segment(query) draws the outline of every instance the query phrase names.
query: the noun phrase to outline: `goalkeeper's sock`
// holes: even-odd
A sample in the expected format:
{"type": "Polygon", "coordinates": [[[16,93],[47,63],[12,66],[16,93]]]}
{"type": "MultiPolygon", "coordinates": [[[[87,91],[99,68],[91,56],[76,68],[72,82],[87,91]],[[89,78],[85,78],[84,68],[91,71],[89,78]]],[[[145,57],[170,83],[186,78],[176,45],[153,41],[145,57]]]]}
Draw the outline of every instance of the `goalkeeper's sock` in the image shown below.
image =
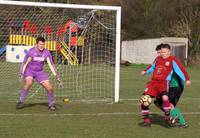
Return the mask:
{"type": "Polygon", "coordinates": [[[48,92],[48,106],[51,107],[54,103],[54,99],[53,92],[48,92]]]}
{"type": "Polygon", "coordinates": [[[23,89],[22,89],[20,93],[20,99],[19,97],[20,102],[24,102],[25,98],[28,94],[28,91],[23,89]]]}

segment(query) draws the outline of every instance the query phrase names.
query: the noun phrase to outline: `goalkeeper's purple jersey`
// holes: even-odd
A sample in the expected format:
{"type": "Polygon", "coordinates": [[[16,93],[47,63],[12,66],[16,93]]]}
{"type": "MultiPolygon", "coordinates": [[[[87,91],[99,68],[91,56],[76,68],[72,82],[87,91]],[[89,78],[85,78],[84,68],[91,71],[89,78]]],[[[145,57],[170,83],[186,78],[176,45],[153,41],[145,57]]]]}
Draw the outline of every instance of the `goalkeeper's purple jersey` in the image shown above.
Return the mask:
{"type": "Polygon", "coordinates": [[[28,64],[26,69],[28,70],[37,71],[42,71],[43,69],[44,64],[48,56],[52,65],[53,65],[53,62],[52,57],[50,53],[47,49],[45,49],[42,51],[37,50],[35,47],[34,47],[30,49],[27,53],[24,59],[23,64],[25,64],[26,63],[28,58],[31,57],[32,59],[30,63],[28,64]]]}

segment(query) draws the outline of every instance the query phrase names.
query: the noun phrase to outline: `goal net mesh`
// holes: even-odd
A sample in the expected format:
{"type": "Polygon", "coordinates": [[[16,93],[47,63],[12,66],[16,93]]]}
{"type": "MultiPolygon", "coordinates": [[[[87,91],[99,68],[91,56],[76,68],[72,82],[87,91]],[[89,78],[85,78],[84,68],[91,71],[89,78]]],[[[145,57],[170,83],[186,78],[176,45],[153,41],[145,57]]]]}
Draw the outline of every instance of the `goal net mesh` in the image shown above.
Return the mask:
{"type": "MultiPolygon", "coordinates": [[[[31,6],[7,5],[0,5],[0,73],[1,77],[0,86],[0,99],[14,101],[18,100],[19,94],[23,86],[23,81],[18,80],[18,74],[20,69],[22,58],[29,48],[34,47],[36,37],[43,36],[46,40],[45,48],[47,48],[51,53],[59,75],[62,82],[62,87],[57,83],[55,78],[46,64],[45,65],[45,71],[49,74],[49,78],[53,86],[55,97],[57,101],[61,101],[64,97],[68,97],[70,100],[97,101],[112,101],[114,97],[115,81],[116,32],[116,11],[112,10],[97,10],[65,8],[55,8],[31,6]]],[[[32,101],[47,101],[47,92],[35,81],[26,99],[32,101]]]]}

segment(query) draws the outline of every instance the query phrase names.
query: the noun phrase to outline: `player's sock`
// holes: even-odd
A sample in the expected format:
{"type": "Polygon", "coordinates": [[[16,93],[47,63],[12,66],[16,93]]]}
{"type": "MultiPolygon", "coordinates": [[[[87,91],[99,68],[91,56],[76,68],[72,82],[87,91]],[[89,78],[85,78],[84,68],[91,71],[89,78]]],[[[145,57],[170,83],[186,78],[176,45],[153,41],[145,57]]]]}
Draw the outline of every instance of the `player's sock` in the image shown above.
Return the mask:
{"type": "Polygon", "coordinates": [[[170,116],[172,116],[174,118],[178,117],[180,125],[182,126],[186,126],[187,125],[185,120],[181,112],[178,108],[175,108],[170,111],[170,116]]]}
{"type": "Polygon", "coordinates": [[[48,105],[50,108],[53,104],[54,106],[54,99],[53,92],[48,92],[48,105]]]}
{"type": "Polygon", "coordinates": [[[151,119],[149,117],[145,117],[144,119],[144,123],[149,123],[150,124],[151,123],[151,119]]]}
{"type": "Polygon", "coordinates": [[[141,106],[141,112],[143,116],[149,115],[149,107],[142,105],[141,106]]]}
{"type": "Polygon", "coordinates": [[[163,108],[165,112],[166,116],[167,114],[168,116],[171,108],[169,100],[165,101],[163,101],[163,108]]]}
{"type": "Polygon", "coordinates": [[[24,102],[25,97],[28,95],[28,91],[23,89],[22,89],[20,93],[20,99],[19,97],[20,102],[24,102]]]}
{"type": "Polygon", "coordinates": [[[141,106],[141,111],[144,121],[144,123],[150,124],[151,122],[150,118],[149,117],[150,112],[149,111],[149,107],[142,105],[141,106]]]}

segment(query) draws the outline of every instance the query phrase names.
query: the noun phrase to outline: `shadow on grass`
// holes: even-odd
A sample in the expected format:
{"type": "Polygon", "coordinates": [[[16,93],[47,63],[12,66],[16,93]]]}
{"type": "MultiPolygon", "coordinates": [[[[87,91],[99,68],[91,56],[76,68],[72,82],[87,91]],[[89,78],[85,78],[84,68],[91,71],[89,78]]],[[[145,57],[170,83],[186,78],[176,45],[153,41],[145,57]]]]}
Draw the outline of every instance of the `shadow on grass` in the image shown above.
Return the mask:
{"type": "MultiPolygon", "coordinates": [[[[150,117],[152,121],[152,125],[159,125],[165,128],[171,128],[168,124],[167,125],[164,119],[164,116],[163,116],[159,114],[154,114],[156,113],[150,115],[152,116],[150,117]]],[[[143,127],[143,122],[141,122],[137,124],[140,126],[143,127]]]]}
{"type": "MultiPolygon", "coordinates": [[[[27,108],[30,108],[36,106],[41,106],[48,107],[48,103],[44,102],[45,103],[29,103],[23,105],[25,106],[21,109],[27,108]]],[[[63,107],[59,104],[55,104],[55,106],[61,108],[59,107],[63,107]]]]}

